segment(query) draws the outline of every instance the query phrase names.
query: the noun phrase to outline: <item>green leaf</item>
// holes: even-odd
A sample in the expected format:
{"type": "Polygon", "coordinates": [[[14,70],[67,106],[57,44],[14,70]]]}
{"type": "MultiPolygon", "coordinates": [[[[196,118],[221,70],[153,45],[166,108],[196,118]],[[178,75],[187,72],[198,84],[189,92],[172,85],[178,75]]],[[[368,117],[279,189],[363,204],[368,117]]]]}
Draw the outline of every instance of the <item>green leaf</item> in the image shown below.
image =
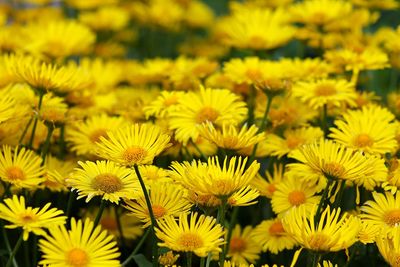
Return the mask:
{"type": "Polygon", "coordinates": [[[136,262],[139,267],[152,267],[152,263],[146,259],[146,257],[142,254],[138,254],[133,257],[133,258],[135,262],[136,262]]]}

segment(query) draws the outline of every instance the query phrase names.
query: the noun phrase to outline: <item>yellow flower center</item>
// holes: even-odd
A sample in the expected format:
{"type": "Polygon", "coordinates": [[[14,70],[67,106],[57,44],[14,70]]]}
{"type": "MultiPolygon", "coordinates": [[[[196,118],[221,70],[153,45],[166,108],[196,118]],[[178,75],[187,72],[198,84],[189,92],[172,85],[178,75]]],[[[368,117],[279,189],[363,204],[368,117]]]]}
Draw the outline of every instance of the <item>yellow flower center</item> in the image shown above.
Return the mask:
{"type": "Polygon", "coordinates": [[[180,255],[174,255],[172,251],[168,251],[168,252],[159,256],[159,260],[158,260],[161,265],[170,266],[174,265],[179,256],[180,255]]]}
{"type": "Polygon", "coordinates": [[[113,193],[117,191],[121,190],[122,186],[120,179],[116,176],[112,174],[104,173],[106,174],[100,174],[96,176],[93,180],[92,185],[93,189],[102,191],[106,193],[113,193]]]}
{"type": "Polygon", "coordinates": [[[83,267],[87,266],[89,262],[89,258],[87,254],[84,250],[78,248],[74,248],[67,253],[67,260],[66,260],[68,264],[74,267],[83,267]]]}
{"type": "Polygon", "coordinates": [[[328,243],[329,237],[322,233],[318,233],[318,232],[310,236],[309,241],[310,242],[308,242],[311,249],[311,250],[318,251],[325,251],[329,250],[328,243]]]}
{"type": "Polygon", "coordinates": [[[106,129],[98,129],[94,131],[89,135],[89,137],[90,141],[94,143],[99,142],[101,137],[105,137],[107,134],[107,133],[106,129]]]}
{"type": "Polygon", "coordinates": [[[271,196],[276,190],[276,186],[273,184],[269,184],[267,187],[267,191],[270,192],[271,196]]]}
{"type": "Polygon", "coordinates": [[[6,175],[8,179],[13,180],[21,180],[25,179],[25,175],[21,168],[14,166],[13,166],[6,169],[6,175]]]}
{"type": "Polygon", "coordinates": [[[246,76],[251,80],[254,82],[254,81],[258,81],[262,79],[262,74],[259,69],[248,69],[246,72],[246,76]]]}
{"type": "Polygon", "coordinates": [[[165,99],[163,104],[164,104],[165,107],[169,107],[170,106],[178,103],[178,97],[176,96],[172,96],[170,97],[165,99]]]}
{"type": "Polygon", "coordinates": [[[131,147],[127,149],[126,149],[123,154],[122,156],[125,162],[126,161],[128,163],[137,163],[143,160],[145,157],[147,153],[146,150],[140,147],[131,147]]]}
{"type": "Polygon", "coordinates": [[[114,218],[110,217],[103,217],[100,221],[102,228],[109,230],[117,230],[118,227],[117,222],[114,218]]]}
{"type": "Polygon", "coordinates": [[[294,149],[298,147],[298,146],[304,142],[305,141],[301,138],[294,136],[288,136],[286,139],[286,143],[288,148],[290,149],[294,149]]]}
{"type": "Polygon", "coordinates": [[[398,226],[400,222],[400,209],[395,209],[390,211],[389,211],[384,214],[384,220],[386,224],[392,227],[398,226]]]}
{"type": "Polygon", "coordinates": [[[270,235],[277,236],[279,236],[285,233],[285,231],[281,222],[282,221],[277,221],[273,223],[272,223],[268,230],[270,235]]]}
{"type": "Polygon", "coordinates": [[[230,243],[230,252],[233,253],[238,253],[242,252],[247,248],[247,244],[245,240],[243,238],[237,237],[232,237],[230,243]]]}
{"type": "Polygon", "coordinates": [[[51,108],[41,111],[41,119],[52,122],[60,122],[65,120],[65,112],[57,109],[50,109],[51,108]]]}
{"type": "Polygon", "coordinates": [[[316,87],[314,92],[316,96],[330,96],[336,94],[336,88],[331,84],[321,84],[316,87]]]}
{"type": "Polygon", "coordinates": [[[340,178],[344,175],[345,171],[344,167],[340,164],[335,162],[330,162],[332,163],[328,163],[324,164],[323,168],[324,170],[324,174],[330,176],[334,178],[340,178]]]}
{"type": "Polygon", "coordinates": [[[370,136],[367,134],[360,134],[355,138],[354,143],[354,145],[360,148],[369,147],[371,147],[373,144],[374,143],[370,136]]]}
{"type": "Polygon", "coordinates": [[[201,237],[197,234],[193,233],[184,233],[178,238],[177,243],[187,251],[192,251],[203,246],[203,241],[201,237]]]}
{"type": "Polygon", "coordinates": [[[238,143],[238,138],[235,136],[228,136],[224,138],[224,147],[230,149],[231,149],[235,148],[238,143]]]}
{"type": "Polygon", "coordinates": [[[158,205],[152,205],[152,210],[155,218],[158,219],[162,217],[166,214],[167,210],[162,206],[158,205]]]}
{"type": "Polygon", "coordinates": [[[215,122],[219,115],[219,114],[220,113],[213,108],[209,107],[205,107],[199,111],[196,117],[196,122],[199,124],[209,121],[211,122],[215,122]]]}
{"type": "Polygon", "coordinates": [[[28,223],[36,221],[36,216],[33,214],[22,214],[20,218],[24,223],[28,223]]]}
{"type": "Polygon", "coordinates": [[[290,192],[288,196],[288,199],[291,205],[296,206],[298,206],[304,203],[305,203],[306,199],[304,192],[297,190],[290,192]]]}
{"type": "Polygon", "coordinates": [[[222,179],[215,181],[212,185],[212,187],[216,189],[218,193],[222,194],[222,195],[226,194],[231,193],[231,192],[233,188],[232,181],[228,179],[222,179]]]}

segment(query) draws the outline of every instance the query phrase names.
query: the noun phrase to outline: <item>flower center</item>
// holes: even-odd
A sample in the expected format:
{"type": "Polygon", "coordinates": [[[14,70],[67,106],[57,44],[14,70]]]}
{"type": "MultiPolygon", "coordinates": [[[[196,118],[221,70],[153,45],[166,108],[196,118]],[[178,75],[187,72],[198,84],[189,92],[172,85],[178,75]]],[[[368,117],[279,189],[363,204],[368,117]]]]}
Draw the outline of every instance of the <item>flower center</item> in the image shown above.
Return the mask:
{"type": "Polygon", "coordinates": [[[386,224],[392,227],[398,226],[400,222],[400,209],[396,209],[389,211],[385,213],[384,218],[384,220],[386,224]]]}
{"type": "Polygon", "coordinates": [[[285,233],[285,231],[281,222],[282,221],[278,221],[274,222],[269,228],[269,231],[270,235],[277,236],[279,236],[285,233]]]}
{"type": "Polygon", "coordinates": [[[318,233],[318,232],[310,236],[309,243],[310,248],[315,251],[328,251],[329,249],[329,245],[327,241],[329,240],[328,236],[322,233],[318,233]]]}
{"type": "Polygon", "coordinates": [[[166,214],[166,209],[163,207],[159,205],[152,205],[152,210],[155,218],[158,219],[162,217],[166,214]]]}
{"type": "Polygon", "coordinates": [[[262,79],[262,74],[259,69],[249,69],[246,71],[246,75],[250,80],[254,82],[258,81],[262,79]]]}
{"type": "Polygon", "coordinates": [[[324,175],[329,176],[335,178],[341,178],[345,172],[345,171],[344,167],[340,164],[335,162],[330,162],[332,163],[327,163],[323,165],[324,173],[324,175]]]}
{"type": "Polygon", "coordinates": [[[296,206],[298,206],[302,204],[306,201],[306,197],[304,193],[304,192],[297,190],[290,192],[288,196],[288,199],[291,205],[296,206]]]}
{"type": "Polygon", "coordinates": [[[208,107],[204,107],[203,109],[199,111],[196,117],[196,122],[199,124],[209,121],[213,123],[214,122],[215,122],[219,115],[219,112],[214,109],[215,108],[208,107]]]}
{"type": "Polygon", "coordinates": [[[176,96],[172,96],[170,97],[165,99],[163,104],[164,104],[165,107],[168,107],[174,105],[178,103],[178,97],[176,96]]]}
{"type": "Polygon", "coordinates": [[[117,227],[117,223],[115,219],[111,217],[103,217],[100,222],[102,228],[109,230],[117,230],[118,226],[117,227]]]}
{"type": "Polygon", "coordinates": [[[67,260],[66,260],[68,264],[74,267],[84,267],[88,265],[89,261],[89,259],[87,253],[83,250],[78,248],[74,248],[67,253],[67,260]]]}
{"type": "Polygon", "coordinates": [[[35,216],[31,214],[25,214],[21,215],[20,219],[25,223],[29,223],[35,221],[36,221],[36,216],[35,216]]]}
{"type": "Polygon", "coordinates": [[[228,136],[224,138],[224,147],[230,149],[234,149],[238,143],[238,138],[234,136],[228,136]]]}
{"type": "Polygon", "coordinates": [[[303,139],[295,136],[288,136],[286,139],[286,143],[289,149],[294,149],[298,147],[298,146],[304,142],[303,139]]]}
{"type": "Polygon", "coordinates": [[[126,149],[123,154],[122,156],[124,160],[128,163],[138,163],[143,160],[147,153],[145,152],[147,151],[140,147],[131,147],[127,149],[126,149]]]}
{"type": "Polygon", "coordinates": [[[369,147],[371,147],[372,146],[374,142],[373,141],[368,134],[359,134],[355,139],[354,141],[354,145],[360,148],[369,147]]]}
{"type": "Polygon", "coordinates": [[[247,248],[247,244],[245,240],[243,238],[237,237],[232,237],[230,243],[230,252],[233,253],[238,253],[242,252],[247,248]]]}
{"type": "Polygon", "coordinates": [[[271,193],[271,196],[276,190],[276,186],[273,184],[269,184],[267,187],[267,191],[271,193]]]}
{"type": "Polygon", "coordinates": [[[107,193],[113,193],[120,190],[122,188],[122,184],[119,178],[116,176],[112,174],[104,173],[106,174],[100,174],[98,175],[93,179],[92,186],[95,190],[99,190],[104,192],[107,193]]]}
{"type": "Polygon", "coordinates": [[[8,179],[13,180],[21,180],[25,179],[25,175],[21,168],[14,166],[13,166],[6,169],[6,175],[8,179]]]}
{"type": "Polygon", "coordinates": [[[316,96],[330,96],[336,94],[336,90],[334,86],[330,84],[321,84],[316,87],[314,92],[316,96]]]}
{"type": "Polygon", "coordinates": [[[228,179],[223,179],[215,181],[212,185],[212,187],[215,188],[218,193],[218,194],[222,195],[226,195],[231,192],[233,188],[232,181],[228,179]]]}
{"type": "Polygon", "coordinates": [[[192,251],[203,246],[203,242],[202,238],[198,235],[193,233],[184,233],[178,238],[178,242],[177,242],[180,246],[184,248],[183,250],[188,251],[192,251]]]}
{"type": "Polygon", "coordinates": [[[98,129],[94,131],[90,134],[89,138],[92,143],[96,143],[96,142],[100,141],[100,137],[104,137],[108,134],[107,133],[106,129],[98,129]]]}

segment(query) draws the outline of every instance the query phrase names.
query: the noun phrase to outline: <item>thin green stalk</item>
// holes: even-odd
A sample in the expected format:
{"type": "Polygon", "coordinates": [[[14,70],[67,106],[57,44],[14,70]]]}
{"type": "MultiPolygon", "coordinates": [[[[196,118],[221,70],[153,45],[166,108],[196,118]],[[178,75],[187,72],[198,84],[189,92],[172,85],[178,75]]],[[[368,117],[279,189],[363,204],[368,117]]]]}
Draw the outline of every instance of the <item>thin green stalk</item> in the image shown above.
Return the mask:
{"type": "Polygon", "coordinates": [[[19,142],[18,140],[19,145],[21,145],[23,140],[24,139],[27,132],[33,120],[33,117],[31,117],[24,129],[22,133],[20,139],[19,137],[19,142]]]}
{"type": "Polygon", "coordinates": [[[187,263],[187,267],[191,267],[192,265],[192,254],[191,252],[187,252],[186,254],[186,258],[187,262],[185,263],[187,263]]]}
{"type": "Polygon", "coordinates": [[[120,237],[120,241],[123,248],[125,245],[125,240],[124,238],[123,231],[120,218],[118,211],[118,206],[114,206],[115,217],[117,222],[117,226],[119,233],[120,237]]]}
{"type": "Polygon", "coordinates": [[[99,223],[101,218],[106,205],[106,200],[103,199],[101,202],[100,206],[95,219],[94,222],[94,224],[92,232],[93,232],[96,227],[99,223]]]}
{"type": "Polygon", "coordinates": [[[321,258],[321,254],[317,253],[311,253],[313,255],[311,255],[312,257],[312,261],[310,266],[313,267],[317,267],[320,259],[321,258]]]}
{"type": "Polygon", "coordinates": [[[254,86],[252,86],[250,87],[250,91],[249,93],[247,107],[248,105],[248,117],[247,124],[250,125],[254,124],[254,116],[255,102],[256,90],[254,86]]]}
{"type": "Polygon", "coordinates": [[[33,237],[33,243],[32,241],[33,246],[31,247],[33,247],[32,252],[33,253],[32,256],[32,264],[33,266],[37,266],[37,262],[38,250],[37,246],[38,242],[38,237],[39,236],[35,235],[33,237]]]}
{"type": "Polygon", "coordinates": [[[200,267],[204,267],[205,266],[206,258],[207,257],[201,257],[200,260],[200,267]]]}
{"type": "MultiPolygon", "coordinates": [[[[31,134],[28,145],[28,148],[32,148],[34,139],[37,126],[39,115],[40,114],[37,114],[34,119],[34,123],[32,129],[31,134]]],[[[39,92],[38,113],[39,113],[42,105],[43,97],[45,93],[43,90],[38,90],[39,92]]]]}
{"type": "Polygon", "coordinates": [[[327,124],[328,126],[327,119],[327,104],[325,104],[323,105],[322,116],[322,126],[325,138],[326,137],[328,133],[327,124]]]}
{"type": "Polygon", "coordinates": [[[340,186],[339,190],[337,194],[334,202],[333,205],[334,208],[338,208],[340,206],[343,195],[344,190],[345,186],[345,180],[342,180],[338,186],[340,186]]]}
{"type": "Polygon", "coordinates": [[[334,180],[330,178],[328,178],[328,181],[326,186],[321,197],[316,213],[314,217],[314,221],[316,224],[316,226],[318,226],[319,220],[322,212],[322,208],[326,199],[329,197],[328,194],[330,186],[333,184],[334,180]]]}
{"type": "Polygon", "coordinates": [[[227,243],[224,252],[226,257],[227,253],[228,254],[230,246],[230,243],[232,235],[233,229],[235,226],[237,219],[238,215],[239,207],[234,207],[233,210],[229,226],[227,237],[227,243]]]}
{"type": "Polygon", "coordinates": [[[146,231],[132,252],[125,260],[122,264],[122,266],[126,266],[134,257],[138,252],[142,246],[150,232],[151,232],[151,227],[148,227],[146,231]]]}
{"type": "Polygon", "coordinates": [[[157,241],[155,233],[155,229],[157,225],[150,200],[146,187],[140,173],[138,166],[135,163],[134,168],[134,169],[139,181],[145,198],[151,221],[151,227],[153,235],[153,257],[152,259],[153,267],[157,267],[158,265],[158,254],[157,241]]]}
{"type": "Polygon", "coordinates": [[[54,126],[50,124],[48,124],[47,127],[47,134],[45,142],[42,148],[41,154],[42,160],[41,166],[42,164],[42,167],[45,163],[46,157],[50,147],[51,139],[54,130],[54,126]]]}
{"type": "Polygon", "coordinates": [[[12,251],[10,256],[7,262],[5,267],[10,267],[17,252],[23,241],[23,234],[22,232],[13,250],[12,251]]]}
{"type": "Polygon", "coordinates": [[[59,143],[59,156],[62,160],[64,158],[66,151],[65,134],[65,126],[64,124],[60,126],[60,130],[59,143]]]}
{"type": "Polygon", "coordinates": [[[195,143],[191,138],[189,142],[193,145],[196,150],[200,155],[203,160],[206,161],[207,161],[207,157],[205,155],[195,143]]]}
{"type": "MultiPolygon", "coordinates": [[[[3,221],[0,220],[0,228],[2,229],[2,233],[5,245],[9,255],[13,254],[12,253],[11,245],[10,244],[7,233],[6,229],[5,229],[3,221]]],[[[13,265],[17,267],[18,267],[18,265],[14,257],[13,261],[13,265]]]]}
{"type": "Polygon", "coordinates": [[[25,265],[23,266],[27,267],[30,267],[29,254],[29,248],[28,244],[29,246],[28,242],[24,242],[23,246],[24,254],[24,263],[25,265]]]}
{"type": "Polygon", "coordinates": [[[70,191],[69,194],[67,203],[66,212],[66,216],[69,217],[71,212],[72,204],[75,198],[75,195],[73,191],[70,191]]]}
{"type": "MultiPolygon", "coordinates": [[[[225,217],[226,208],[227,204],[227,198],[225,197],[221,199],[221,204],[218,208],[217,223],[218,223],[223,227],[224,227],[225,217]]],[[[225,247],[226,246],[222,245],[222,251],[219,256],[219,260],[220,266],[223,266],[225,259],[225,247]]]]}

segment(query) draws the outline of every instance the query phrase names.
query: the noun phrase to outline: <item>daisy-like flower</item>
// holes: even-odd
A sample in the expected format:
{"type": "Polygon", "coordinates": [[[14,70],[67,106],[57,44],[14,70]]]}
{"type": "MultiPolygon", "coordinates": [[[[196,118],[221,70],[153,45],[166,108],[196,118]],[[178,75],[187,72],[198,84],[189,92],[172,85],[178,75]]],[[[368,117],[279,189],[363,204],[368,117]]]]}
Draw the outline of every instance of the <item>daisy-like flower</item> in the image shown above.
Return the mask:
{"type": "Polygon", "coordinates": [[[170,177],[170,171],[166,169],[161,168],[154,165],[140,165],[139,168],[140,173],[146,185],[150,186],[150,188],[151,188],[153,184],[163,183],[166,182],[172,182],[172,180],[170,177]]]}
{"type": "MultiPolygon", "coordinates": [[[[180,187],[176,185],[169,183],[158,183],[152,185],[150,190],[149,195],[151,206],[155,219],[159,220],[168,216],[178,217],[182,213],[189,213],[190,209],[192,205],[186,196],[187,192],[180,187]]],[[[143,227],[147,227],[151,225],[151,220],[145,198],[143,196],[133,201],[126,201],[125,208],[138,218],[144,223],[143,227]]]]}
{"type": "Polygon", "coordinates": [[[258,129],[254,124],[249,127],[245,124],[240,130],[233,125],[229,125],[223,124],[220,130],[215,128],[213,124],[209,122],[202,125],[199,129],[201,136],[218,146],[218,147],[230,150],[236,150],[243,149],[247,147],[252,146],[260,142],[265,138],[263,133],[258,134],[258,129]]]}
{"type": "Polygon", "coordinates": [[[251,226],[246,226],[243,230],[240,225],[236,225],[233,230],[229,245],[229,248],[227,256],[232,259],[230,260],[238,264],[243,264],[254,263],[260,258],[259,253],[261,252],[261,248],[254,238],[254,235],[252,234],[253,230],[251,226]]]}
{"type": "Polygon", "coordinates": [[[263,251],[268,251],[274,254],[277,254],[285,249],[292,249],[296,245],[296,241],[292,238],[290,234],[286,232],[283,226],[281,218],[272,219],[263,221],[258,225],[254,229],[252,233],[255,241],[259,243],[263,251]]]}
{"type": "Polygon", "coordinates": [[[40,265],[78,267],[79,266],[92,267],[116,267],[121,265],[118,259],[119,255],[117,244],[113,239],[113,235],[108,235],[106,231],[101,229],[101,226],[94,227],[94,223],[87,218],[83,223],[81,219],[77,221],[73,217],[71,220],[71,229],[67,230],[65,226],[59,227],[50,230],[50,234],[43,239],[39,240],[39,248],[43,254],[42,259],[39,263],[40,265]]]}
{"type": "Polygon", "coordinates": [[[81,168],[75,168],[75,172],[66,182],[74,189],[78,191],[78,199],[86,197],[86,202],[89,202],[94,196],[100,196],[105,200],[118,204],[121,198],[132,199],[136,197],[140,194],[141,190],[139,183],[132,171],[132,170],[126,167],[122,166],[110,161],[99,161],[93,162],[89,161],[83,162],[78,162],[81,168]]]}
{"type": "Polygon", "coordinates": [[[361,220],[361,226],[360,230],[358,234],[358,239],[361,243],[366,244],[371,243],[375,243],[376,239],[381,232],[381,228],[379,225],[363,220],[361,220]]]}
{"type": "Polygon", "coordinates": [[[397,148],[397,142],[395,138],[397,126],[395,122],[395,116],[385,108],[374,105],[368,105],[370,106],[365,106],[360,110],[351,110],[344,114],[342,119],[339,119],[334,122],[337,128],[330,128],[331,134],[328,135],[339,143],[351,148],[368,153],[381,155],[394,152],[397,148]]]}
{"type": "Polygon", "coordinates": [[[184,95],[179,99],[179,103],[176,110],[170,113],[170,128],[175,130],[175,139],[185,144],[191,139],[196,140],[199,135],[199,131],[198,126],[207,121],[219,126],[223,124],[229,124],[236,125],[245,119],[247,112],[246,104],[240,100],[239,96],[234,94],[228,90],[224,89],[208,89],[201,88],[199,92],[190,92],[184,95]]]}
{"type": "Polygon", "coordinates": [[[164,133],[159,127],[149,124],[136,124],[132,125],[129,125],[113,132],[108,133],[107,138],[103,137],[100,137],[100,142],[97,143],[97,154],[103,158],[114,161],[120,164],[129,166],[147,164],[151,164],[156,156],[157,156],[165,149],[169,146],[170,136],[164,133]]]}
{"type": "Polygon", "coordinates": [[[398,192],[394,195],[389,192],[382,193],[372,192],[373,199],[366,202],[361,208],[362,213],[360,216],[363,220],[370,224],[379,226],[383,234],[389,233],[393,233],[393,230],[399,226],[400,222],[400,194],[398,192]]]}
{"type": "Polygon", "coordinates": [[[352,245],[357,241],[357,236],[361,226],[360,221],[357,217],[346,213],[341,214],[341,209],[331,209],[329,205],[322,213],[319,221],[315,221],[315,214],[317,210],[317,205],[315,205],[311,208],[307,208],[304,206],[292,209],[283,219],[283,225],[285,230],[304,248],[317,252],[334,252],[349,248],[352,245]]]}
{"type": "Polygon", "coordinates": [[[156,236],[162,241],[157,244],[161,247],[166,247],[172,250],[180,252],[193,252],[200,257],[205,257],[212,252],[222,252],[220,246],[224,244],[223,234],[224,235],[223,227],[216,223],[216,219],[209,216],[199,215],[196,213],[191,213],[190,215],[182,213],[179,217],[178,221],[172,216],[167,217],[164,219],[159,221],[158,226],[155,230],[156,236]]]}
{"type": "Polygon", "coordinates": [[[0,123],[6,121],[12,117],[15,111],[15,100],[11,97],[9,93],[3,90],[2,92],[1,90],[0,107],[0,123]]]}
{"type": "Polygon", "coordinates": [[[27,240],[30,232],[36,235],[45,235],[46,233],[44,229],[55,227],[59,225],[64,225],[66,218],[65,216],[61,216],[64,212],[55,208],[50,208],[51,203],[47,203],[44,207],[40,208],[27,207],[25,204],[25,198],[22,196],[13,195],[13,197],[11,198],[4,199],[4,204],[0,202],[0,218],[7,221],[12,224],[8,225],[4,227],[13,229],[21,227],[23,231],[23,240],[27,240]]]}
{"type": "Polygon", "coordinates": [[[255,161],[252,162],[248,168],[246,168],[247,158],[237,157],[232,157],[229,161],[226,156],[221,167],[218,157],[209,157],[207,163],[193,161],[192,163],[186,162],[181,163],[175,162],[172,163],[171,168],[173,169],[172,178],[176,180],[189,190],[204,195],[213,195],[220,198],[229,197],[234,193],[248,186],[257,173],[260,166],[260,164],[255,161]]]}
{"type": "Polygon", "coordinates": [[[393,235],[392,236],[388,236],[384,234],[382,234],[377,238],[376,243],[380,253],[388,264],[393,267],[398,267],[400,266],[399,262],[400,252],[400,228],[396,227],[393,231],[393,235]]]}
{"type": "Polygon", "coordinates": [[[2,151],[0,153],[0,178],[4,181],[12,184],[20,188],[35,188],[43,181],[44,169],[41,165],[42,161],[41,157],[39,156],[33,151],[22,148],[17,147],[14,149],[7,145],[2,147],[2,151]]]}
{"type": "Polygon", "coordinates": [[[158,263],[162,265],[163,266],[174,266],[176,261],[177,261],[180,256],[179,254],[174,255],[173,251],[168,251],[168,252],[163,254],[159,256],[158,263]]]}
{"type": "Polygon", "coordinates": [[[303,81],[295,83],[292,88],[292,92],[293,96],[300,98],[304,102],[308,104],[312,108],[316,109],[320,108],[326,104],[327,105],[337,106],[338,107],[348,105],[354,106],[357,95],[353,84],[345,80],[325,79],[313,81],[303,81]]]}
{"type": "Polygon", "coordinates": [[[107,138],[107,132],[116,130],[124,126],[126,122],[123,118],[119,117],[111,117],[105,114],[101,114],[89,118],[83,122],[74,123],[69,125],[66,129],[66,139],[71,145],[71,150],[76,152],[79,155],[87,155],[95,153],[96,146],[96,142],[100,141],[100,137],[104,137],[107,138]]]}
{"type": "Polygon", "coordinates": [[[261,193],[259,194],[268,198],[272,198],[273,195],[276,190],[277,186],[281,183],[284,177],[284,166],[280,164],[274,164],[273,167],[273,171],[272,173],[268,171],[265,172],[266,179],[257,173],[256,177],[251,181],[250,185],[255,188],[261,193]]]}
{"type": "Polygon", "coordinates": [[[73,172],[75,167],[77,166],[76,161],[70,160],[64,160],[62,161],[50,155],[46,156],[46,161],[45,168],[46,172],[44,176],[45,180],[41,185],[53,192],[67,191],[67,187],[66,180],[73,172]]]}
{"type": "Polygon", "coordinates": [[[181,97],[185,94],[183,92],[175,91],[162,91],[159,96],[148,105],[143,108],[143,110],[145,113],[147,118],[151,116],[159,117],[162,118],[168,116],[169,113],[177,109],[177,105],[179,101],[180,97],[181,97]]]}
{"type": "Polygon", "coordinates": [[[285,130],[282,137],[275,134],[270,134],[266,135],[265,140],[267,144],[267,148],[270,155],[280,158],[286,155],[290,155],[300,147],[305,144],[311,143],[316,141],[323,137],[323,133],[321,129],[317,127],[301,127],[303,128],[285,130]]]}

